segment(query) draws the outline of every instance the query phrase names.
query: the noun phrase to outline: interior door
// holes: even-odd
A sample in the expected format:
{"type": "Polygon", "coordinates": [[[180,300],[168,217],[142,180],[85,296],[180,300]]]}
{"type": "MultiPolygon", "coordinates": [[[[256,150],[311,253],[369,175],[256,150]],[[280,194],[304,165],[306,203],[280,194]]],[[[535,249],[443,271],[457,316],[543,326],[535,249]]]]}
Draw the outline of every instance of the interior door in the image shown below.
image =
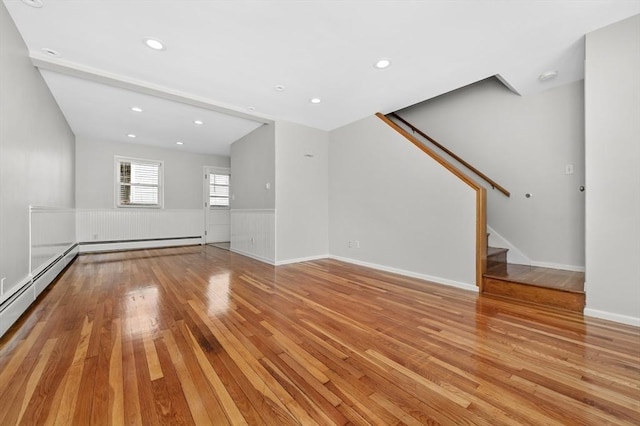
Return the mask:
{"type": "Polygon", "coordinates": [[[229,169],[212,167],[205,167],[204,191],[205,227],[205,243],[209,243],[230,242],[230,211],[229,213],[230,176],[229,169]]]}

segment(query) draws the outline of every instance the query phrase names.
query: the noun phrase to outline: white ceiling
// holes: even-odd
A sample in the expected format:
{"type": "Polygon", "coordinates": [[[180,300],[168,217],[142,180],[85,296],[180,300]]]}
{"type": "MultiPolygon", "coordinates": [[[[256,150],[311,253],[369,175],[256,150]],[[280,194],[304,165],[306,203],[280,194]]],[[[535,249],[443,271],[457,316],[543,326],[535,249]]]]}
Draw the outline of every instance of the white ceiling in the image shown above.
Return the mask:
{"type": "Polygon", "coordinates": [[[46,70],[40,70],[46,83],[51,90],[76,136],[102,140],[121,141],[179,149],[195,152],[228,156],[230,144],[260,126],[262,123],[194,106],[66,75],[46,70]],[[134,112],[130,107],[139,107],[143,112],[134,112]],[[128,134],[136,135],[135,139],[128,138],[128,134]],[[202,126],[195,123],[196,120],[203,122],[202,126]],[[177,146],[179,140],[183,145],[177,146]]]}
{"type": "Polygon", "coordinates": [[[136,143],[150,143],[188,150],[228,155],[230,143],[266,121],[280,119],[331,130],[377,112],[391,112],[496,74],[516,92],[525,95],[584,78],[584,34],[640,12],[640,0],[495,1],[320,1],[104,0],[82,1],[42,0],[43,8],[30,7],[21,0],[3,0],[28,46],[33,62],[42,69],[46,81],[77,136],[126,141],[126,133],[137,133],[136,143]],[[155,37],[166,43],[166,51],[154,51],[143,45],[143,37],[155,37]],[[392,60],[392,67],[380,71],[372,65],[383,56],[392,60]],[[547,70],[558,70],[556,79],[542,83],[537,77],[547,70]],[[192,124],[196,116],[203,116],[206,124],[197,128],[192,124]],[[61,57],[47,56],[41,48],[55,49],[61,57]],[[146,111],[136,114],[128,110],[135,103],[146,111]],[[310,104],[310,97],[321,97],[321,104],[310,104]],[[175,140],[185,140],[185,145],[176,147],[175,140]],[[273,87],[283,85],[286,89],[279,93],[273,87]]]}

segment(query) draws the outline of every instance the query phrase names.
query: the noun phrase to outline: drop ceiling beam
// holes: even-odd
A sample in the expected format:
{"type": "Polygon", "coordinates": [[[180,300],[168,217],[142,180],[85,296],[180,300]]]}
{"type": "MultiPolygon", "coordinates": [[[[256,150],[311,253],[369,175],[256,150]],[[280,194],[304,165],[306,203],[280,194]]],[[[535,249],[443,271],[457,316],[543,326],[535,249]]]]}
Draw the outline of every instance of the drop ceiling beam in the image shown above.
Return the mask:
{"type": "Polygon", "coordinates": [[[38,55],[30,54],[30,60],[35,67],[115,87],[193,106],[241,118],[268,124],[275,122],[274,118],[259,114],[249,114],[238,108],[192,94],[178,91],[162,86],[153,84],[128,77],[89,67],[76,63],[64,60],[44,57],[38,55]]]}

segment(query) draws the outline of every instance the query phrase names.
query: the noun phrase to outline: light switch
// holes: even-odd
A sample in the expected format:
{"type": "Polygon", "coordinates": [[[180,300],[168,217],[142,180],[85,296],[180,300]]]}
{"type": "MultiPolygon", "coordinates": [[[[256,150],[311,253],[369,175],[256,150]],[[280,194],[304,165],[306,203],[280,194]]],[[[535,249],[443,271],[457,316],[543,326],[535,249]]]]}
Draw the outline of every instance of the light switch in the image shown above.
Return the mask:
{"type": "Polygon", "coordinates": [[[566,175],[570,175],[574,173],[574,165],[572,164],[566,164],[565,167],[565,173],[566,175]]]}

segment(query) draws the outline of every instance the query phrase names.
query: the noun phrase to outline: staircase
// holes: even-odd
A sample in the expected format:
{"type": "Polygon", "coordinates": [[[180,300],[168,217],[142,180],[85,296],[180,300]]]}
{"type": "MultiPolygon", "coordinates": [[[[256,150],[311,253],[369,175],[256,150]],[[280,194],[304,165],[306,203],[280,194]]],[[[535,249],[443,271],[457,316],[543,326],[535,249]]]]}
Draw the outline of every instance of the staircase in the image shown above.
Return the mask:
{"type": "Polygon", "coordinates": [[[487,273],[491,272],[495,275],[502,275],[507,274],[507,255],[508,249],[504,248],[489,247],[487,249],[487,273]]]}
{"type": "Polygon", "coordinates": [[[483,277],[482,293],[501,296],[578,312],[583,312],[585,304],[584,281],[584,273],[523,265],[507,264],[507,248],[487,247],[487,267],[483,277]]]}
{"type": "MultiPolygon", "coordinates": [[[[476,282],[481,283],[481,293],[495,295],[579,312],[583,311],[585,305],[584,282],[584,273],[523,265],[509,264],[507,260],[508,249],[486,246],[480,241],[479,248],[486,248],[486,268],[482,273],[482,266],[478,266],[476,282]]],[[[510,192],[450,150],[395,113],[391,113],[386,116],[378,113],[377,116],[386,122],[424,152],[429,155],[462,180],[478,191],[484,191],[485,187],[480,187],[463,172],[430,148],[428,144],[435,146],[451,159],[482,180],[492,188],[510,198],[510,192]],[[416,139],[413,134],[419,135],[423,140],[416,139]]],[[[477,218],[486,226],[486,212],[483,200],[477,218]]],[[[479,259],[478,265],[484,264],[484,250],[477,250],[479,259]]],[[[482,226],[477,228],[478,236],[483,237],[485,231],[482,226]]],[[[484,194],[480,199],[484,199],[484,194]]]]}

